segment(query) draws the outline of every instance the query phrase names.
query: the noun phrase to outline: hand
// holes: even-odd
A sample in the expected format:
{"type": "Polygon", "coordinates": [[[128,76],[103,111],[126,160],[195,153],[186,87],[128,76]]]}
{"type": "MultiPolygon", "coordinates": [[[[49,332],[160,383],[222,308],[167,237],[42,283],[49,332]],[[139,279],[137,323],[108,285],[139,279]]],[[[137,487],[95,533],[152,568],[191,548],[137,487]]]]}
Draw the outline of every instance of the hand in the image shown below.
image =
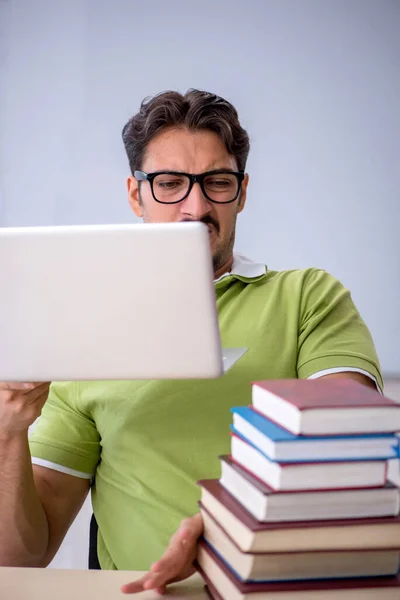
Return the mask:
{"type": "Polygon", "coordinates": [[[29,426],[33,423],[40,414],[49,394],[50,383],[22,383],[0,382],[0,435],[6,436],[15,435],[28,431],[29,426]]]}
{"type": "Polygon", "coordinates": [[[193,564],[197,554],[197,542],[203,531],[203,522],[200,512],[194,516],[183,520],[178,529],[172,536],[166,550],[160,560],[152,564],[149,572],[145,574],[142,578],[134,582],[126,584],[121,588],[122,592],[127,594],[140,592],[145,590],[156,589],[158,593],[165,594],[167,584],[182,580],[192,575],[195,571],[193,564]]]}

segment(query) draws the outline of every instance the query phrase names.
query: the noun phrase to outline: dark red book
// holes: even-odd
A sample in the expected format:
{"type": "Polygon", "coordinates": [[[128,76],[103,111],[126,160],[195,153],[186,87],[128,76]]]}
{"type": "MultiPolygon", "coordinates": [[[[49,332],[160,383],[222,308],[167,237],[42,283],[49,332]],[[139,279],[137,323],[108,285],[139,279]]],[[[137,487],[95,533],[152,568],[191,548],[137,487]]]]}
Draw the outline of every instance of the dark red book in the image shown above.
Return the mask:
{"type": "Polygon", "coordinates": [[[276,521],[283,521],[363,518],[390,516],[394,516],[399,513],[400,501],[400,490],[388,481],[384,486],[376,487],[328,490],[275,491],[252,473],[235,462],[229,456],[220,456],[221,464],[221,474],[220,483],[232,496],[258,520],[267,522],[276,521]]]}
{"type": "Polygon", "coordinates": [[[387,600],[400,600],[400,576],[338,579],[329,579],[314,581],[307,581],[264,583],[247,583],[241,582],[207,544],[200,542],[196,566],[208,586],[213,597],[219,600],[249,600],[253,598],[257,600],[278,600],[282,597],[286,600],[298,598],[300,592],[311,593],[313,600],[334,600],[338,597],[349,600],[355,598],[355,592],[359,592],[359,597],[365,600],[376,600],[381,597],[387,600]]]}
{"type": "Polygon", "coordinates": [[[204,590],[208,596],[211,600],[224,600],[213,585],[212,584],[201,571],[202,570],[198,567],[199,572],[203,575],[203,579],[207,580],[207,584],[205,584],[204,589],[204,590]]]}
{"type": "Polygon", "coordinates": [[[228,534],[209,514],[203,511],[203,521],[204,525],[203,538],[231,569],[241,581],[254,582],[269,582],[325,579],[330,578],[393,576],[398,573],[400,561],[400,540],[398,549],[377,549],[370,550],[366,548],[359,550],[310,551],[304,552],[274,552],[254,553],[241,551],[228,534]]]}
{"type": "Polygon", "coordinates": [[[315,379],[300,380],[296,379],[255,381],[252,387],[252,404],[254,409],[273,421],[296,435],[324,435],[359,434],[395,432],[400,430],[400,405],[371,388],[347,378],[333,380],[315,379]]]}
{"type": "Polygon", "coordinates": [[[202,480],[198,482],[202,489],[200,507],[203,513],[208,512],[227,533],[243,552],[298,552],[325,550],[398,549],[400,542],[400,516],[388,517],[355,519],[279,522],[260,522],[256,519],[216,480],[202,480]]]}

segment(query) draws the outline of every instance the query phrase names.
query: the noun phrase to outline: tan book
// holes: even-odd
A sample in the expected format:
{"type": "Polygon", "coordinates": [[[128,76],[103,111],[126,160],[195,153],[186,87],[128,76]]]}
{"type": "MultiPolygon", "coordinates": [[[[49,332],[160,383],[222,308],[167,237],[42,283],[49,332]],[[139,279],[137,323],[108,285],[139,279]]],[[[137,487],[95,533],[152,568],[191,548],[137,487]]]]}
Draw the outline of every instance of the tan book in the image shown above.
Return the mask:
{"type": "Polygon", "coordinates": [[[203,542],[200,545],[197,560],[197,568],[207,584],[209,593],[216,600],[354,600],[400,600],[400,577],[352,578],[345,579],[270,583],[244,583],[237,579],[219,557],[203,542]]]}
{"type": "Polygon", "coordinates": [[[258,521],[222,487],[218,480],[203,480],[198,482],[201,487],[201,511],[207,510],[243,552],[291,552],[329,550],[395,549],[399,548],[400,538],[400,516],[362,519],[306,521],[280,522],[273,522],[263,523],[258,521]]]}
{"type": "Polygon", "coordinates": [[[400,562],[400,539],[399,549],[379,550],[337,551],[299,552],[292,552],[276,553],[272,552],[256,553],[246,553],[241,550],[224,530],[207,512],[203,510],[204,532],[204,539],[212,548],[234,572],[238,578],[244,581],[286,581],[354,577],[389,576],[397,574],[400,562]]]}

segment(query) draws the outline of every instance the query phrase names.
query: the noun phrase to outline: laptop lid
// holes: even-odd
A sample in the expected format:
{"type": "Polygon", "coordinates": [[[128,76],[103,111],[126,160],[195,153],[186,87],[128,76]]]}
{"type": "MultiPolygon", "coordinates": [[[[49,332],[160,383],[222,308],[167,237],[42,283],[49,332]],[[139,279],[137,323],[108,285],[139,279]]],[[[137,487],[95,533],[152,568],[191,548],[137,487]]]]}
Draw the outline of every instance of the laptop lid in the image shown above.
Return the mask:
{"type": "Polygon", "coordinates": [[[220,376],[244,352],[238,349],[222,354],[218,324],[208,230],[202,223],[176,223],[13,228],[0,229],[0,381],[30,381],[189,378],[212,378],[220,376]]]}

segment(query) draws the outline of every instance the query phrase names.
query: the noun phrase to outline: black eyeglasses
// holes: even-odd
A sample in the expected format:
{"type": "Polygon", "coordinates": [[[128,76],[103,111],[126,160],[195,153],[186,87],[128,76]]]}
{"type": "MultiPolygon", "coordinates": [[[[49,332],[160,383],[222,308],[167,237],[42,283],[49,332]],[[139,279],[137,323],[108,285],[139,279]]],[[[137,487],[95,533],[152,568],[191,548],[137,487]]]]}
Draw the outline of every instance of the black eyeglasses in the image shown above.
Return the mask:
{"type": "Polygon", "coordinates": [[[245,172],[234,172],[227,170],[216,170],[198,174],[193,174],[171,171],[162,171],[151,173],[146,173],[142,171],[135,171],[134,175],[137,181],[149,181],[153,197],[155,201],[165,204],[175,204],[184,200],[189,194],[193,186],[196,181],[200,185],[202,192],[207,199],[212,202],[225,204],[233,202],[236,200],[239,194],[241,185],[245,176],[245,172]]]}

